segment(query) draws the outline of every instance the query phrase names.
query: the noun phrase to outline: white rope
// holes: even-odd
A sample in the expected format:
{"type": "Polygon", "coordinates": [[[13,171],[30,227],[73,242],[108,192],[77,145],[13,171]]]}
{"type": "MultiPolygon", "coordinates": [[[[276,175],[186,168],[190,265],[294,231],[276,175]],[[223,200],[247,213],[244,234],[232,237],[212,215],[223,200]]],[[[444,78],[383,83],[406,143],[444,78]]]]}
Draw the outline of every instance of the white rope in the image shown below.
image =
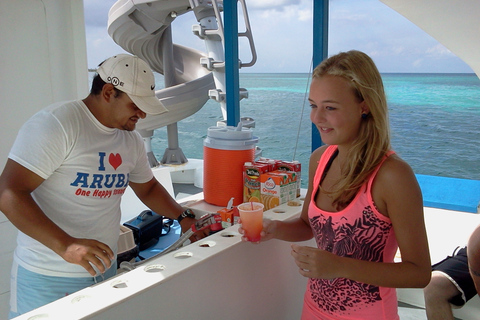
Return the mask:
{"type": "Polygon", "coordinates": [[[300,134],[303,117],[305,106],[306,100],[307,102],[308,91],[310,84],[311,77],[313,70],[313,56],[311,62],[309,69],[305,91],[304,95],[302,108],[299,123],[297,132],[296,139],[292,161],[294,161],[296,156],[297,147],[298,147],[299,136],[300,134]]]}

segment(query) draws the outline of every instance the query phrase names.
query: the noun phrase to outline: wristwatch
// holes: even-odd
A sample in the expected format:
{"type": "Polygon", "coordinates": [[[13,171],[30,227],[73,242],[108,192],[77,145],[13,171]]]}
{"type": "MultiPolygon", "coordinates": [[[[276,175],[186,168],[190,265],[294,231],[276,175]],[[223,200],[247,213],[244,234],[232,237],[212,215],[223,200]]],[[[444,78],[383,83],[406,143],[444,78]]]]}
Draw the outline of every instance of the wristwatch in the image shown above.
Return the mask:
{"type": "Polygon", "coordinates": [[[179,224],[183,219],[188,217],[189,218],[193,218],[195,219],[196,217],[194,213],[191,209],[187,209],[179,215],[176,220],[177,220],[179,224]]]}

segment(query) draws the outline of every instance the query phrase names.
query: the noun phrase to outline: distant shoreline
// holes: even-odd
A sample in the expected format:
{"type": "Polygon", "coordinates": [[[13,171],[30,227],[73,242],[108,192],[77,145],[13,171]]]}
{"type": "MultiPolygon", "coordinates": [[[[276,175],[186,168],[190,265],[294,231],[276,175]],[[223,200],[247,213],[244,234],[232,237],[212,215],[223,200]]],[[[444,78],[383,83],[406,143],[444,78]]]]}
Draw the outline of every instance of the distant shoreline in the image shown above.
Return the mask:
{"type": "MultiPolygon", "coordinates": [[[[477,75],[473,72],[463,73],[440,73],[442,72],[436,73],[424,73],[418,72],[420,73],[400,72],[381,72],[381,74],[390,75],[477,75]]],[[[296,72],[279,72],[275,73],[269,72],[240,72],[240,74],[244,73],[245,74],[258,74],[262,75],[275,74],[291,74],[304,75],[308,75],[308,73],[296,72]]],[[[98,70],[95,68],[88,68],[88,72],[95,72],[98,70]]]]}

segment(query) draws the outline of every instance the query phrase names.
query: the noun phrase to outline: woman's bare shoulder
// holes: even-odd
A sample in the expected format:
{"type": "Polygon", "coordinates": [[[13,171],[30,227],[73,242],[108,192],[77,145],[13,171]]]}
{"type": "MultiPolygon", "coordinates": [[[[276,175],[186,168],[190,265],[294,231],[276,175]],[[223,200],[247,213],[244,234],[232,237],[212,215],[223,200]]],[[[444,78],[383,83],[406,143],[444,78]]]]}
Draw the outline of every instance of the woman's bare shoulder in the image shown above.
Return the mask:
{"type": "Polygon", "coordinates": [[[379,170],[375,179],[375,185],[386,192],[397,192],[401,191],[402,193],[419,192],[420,190],[417,180],[413,171],[409,164],[394,153],[386,159],[379,170]]]}

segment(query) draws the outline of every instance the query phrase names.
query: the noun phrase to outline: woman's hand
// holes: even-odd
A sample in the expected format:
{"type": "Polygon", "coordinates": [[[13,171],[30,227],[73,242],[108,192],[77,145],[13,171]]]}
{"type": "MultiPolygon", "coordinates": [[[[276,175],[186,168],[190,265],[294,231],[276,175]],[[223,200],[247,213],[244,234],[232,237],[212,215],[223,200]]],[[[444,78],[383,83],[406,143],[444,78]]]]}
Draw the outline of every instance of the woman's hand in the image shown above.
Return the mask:
{"type": "Polygon", "coordinates": [[[302,276],[310,278],[329,279],[340,277],[340,257],[327,251],[316,248],[292,244],[291,248],[292,248],[291,254],[294,258],[296,263],[299,268],[299,272],[302,276]]]}
{"type": "MultiPolygon", "coordinates": [[[[256,242],[252,242],[253,243],[257,243],[257,244],[263,241],[266,241],[271,239],[274,238],[274,235],[276,227],[276,221],[268,219],[264,219],[263,222],[263,229],[260,234],[261,236],[261,240],[256,242]]],[[[242,241],[250,242],[248,238],[244,236],[245,233],[243,227],[242,229],[241,219],[239,219],[239,226],[238,231],[242,236],[242,241]]]]}

